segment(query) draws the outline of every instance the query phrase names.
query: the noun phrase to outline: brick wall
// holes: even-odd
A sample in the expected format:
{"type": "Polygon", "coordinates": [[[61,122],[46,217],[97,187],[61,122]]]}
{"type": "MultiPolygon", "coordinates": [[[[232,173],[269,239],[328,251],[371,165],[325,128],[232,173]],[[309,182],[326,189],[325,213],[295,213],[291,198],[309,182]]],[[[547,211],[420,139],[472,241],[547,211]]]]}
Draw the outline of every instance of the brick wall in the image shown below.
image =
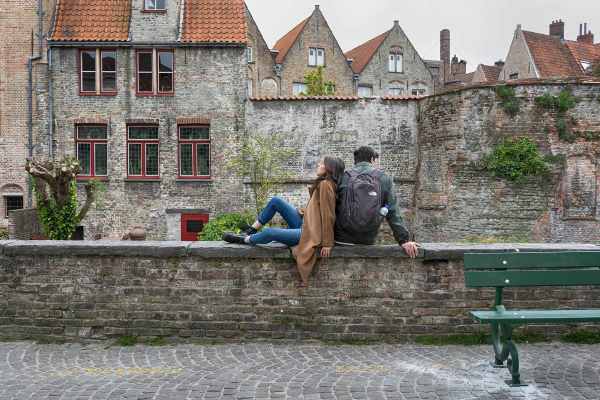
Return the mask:
{"type": "Polygon", "coordinates": [[[427,66],[400,27],[401,26],[395,24],[385,40],[360,75],[359,84],[373,87],[373,96],[384,96],[389,95],[390,88],[403,88],[403,95],[411,95],[413,89],[422,88],[426,89],[426,94],[434,94],[434,83],[432,75],[427,66]],[[393,73],[389,72],[389,61],[390,51],[392,48],[401,50],[403,57],[403,73],[393,73]]]}
{"type": "Polygon", "coordinates": [[[303,83],[305,74],[315,68],[308,66],[309,47],[325,48],[325,62],[324,75],[325,79],[334,81],[336,85],[336,95],[351,96],[355,94],[353,79],[353,72],[348,64],[345,56],[321,11],[317,7],[296,41],[287,54],[282,67],[281,95],[290,97],[293,93],[293,83],[303,83]]]}
{"type": "Polygon", "coordinates": [[[252,96],[256,97],[261,96],[279,96],[280,79],[275,73],[275,63],[274,58],[256,23],[248,9],[246,11],[246,18],[248,30],[248,37],[249,45],[252,49],[253,57],[253,62],[248,64],[248,69],[249,77],[252,81],[252,96]]]}
{"type": "MultiPolygon", "coordinates": [[[[273,339],[405,339],[424,334],[454,334],[478,331],[483,328],[470,317],[469,312],[476,309],[488,309],[494,298],[494,289],[465,289],[462,256],[467,251],[490,251],[486,246],[461,246],[425,245],[423,257],[415,260],[406,259],[397,247],[336,248],[331,259],[319,262],[308,289],[300,290],[295,287],[299,278],[293,261],[286,249],[255,249],[211,243],[132,243],[104,242],[98,243],[0,242],[0,338],[33,338],[46,337],[103,339],[124,335],[208,338],[273,339]]],[[[555,288],[505,290],[506,308],[600,308],[600,290],[593,288],[555,288]]],[[[597,246],[554,246],[532,245],[519,247],[522,251],[599,250],[597,246]]],[[[566,326],[544,326],[546,335],[564,330],[566,326]]],[[[495,246],[494,251],[513,251],[514,247],[495,246]]]]}

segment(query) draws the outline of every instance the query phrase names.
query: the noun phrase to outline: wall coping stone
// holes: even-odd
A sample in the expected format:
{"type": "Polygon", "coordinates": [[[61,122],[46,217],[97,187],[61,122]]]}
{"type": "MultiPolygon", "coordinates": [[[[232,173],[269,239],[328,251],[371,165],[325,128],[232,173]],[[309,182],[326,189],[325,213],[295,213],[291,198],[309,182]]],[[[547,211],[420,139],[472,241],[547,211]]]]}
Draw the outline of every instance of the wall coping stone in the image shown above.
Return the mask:
{"type": "MultiPolygon", "coordinates": [[[[220,242],[207,242],[145,241],[141,242],[127,241],[14,241],[0,241],[0,254],[8,256],[58,256],[62,255],[95,256],[127,256],[161,258],[177,257],[224,258],[258,258],[289,259],[292,255],[287,247],[280,245],[271,245],[255,247],[236,245],[220,242]]],[[[444,243],[425,243],[420,250],[419,258],[426,260],[461,260],[466,252],[498,252],[527,251],[540,252],[563,251],[600,251],[600,246],[591,244],[466,244],[444,243]]],[[[387,246],[337,246],[332,254],[332,258],[408,258],[396,244],[387,246]]]]}

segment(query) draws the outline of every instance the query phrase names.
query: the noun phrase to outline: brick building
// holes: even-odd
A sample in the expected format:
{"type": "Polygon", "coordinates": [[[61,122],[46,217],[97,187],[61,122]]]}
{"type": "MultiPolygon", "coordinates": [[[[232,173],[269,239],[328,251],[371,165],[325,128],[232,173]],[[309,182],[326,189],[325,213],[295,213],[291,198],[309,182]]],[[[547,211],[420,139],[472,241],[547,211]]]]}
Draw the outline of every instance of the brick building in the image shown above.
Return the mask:
{"type": "Polygon", "coordinates": [[[276,59],[276,67],[281,75],[281,84],[280,95],[285,96],[298,95],[306,90],[305,79],[305,74],[321,65],[324,69],[324,76],[326,80],[332,80],[335,84],[335,94],[345,96],[350,96],[355,94],[354,82],[353,78],[354,74],[339,44],[320,9],[318,4],[311,15],[296,26],[289,32],[277,41],[273,49],[277,52],[276,59]]]}
{"type": "Polygon", "coordinates": [[[27,176],[24,169],[26,158],[39,153],[43,150],[41,146],[35,146],[34,137],[38,123],[37,116],[41,108],[46,106],[38,100],[37,93],[43,90],[45,82],[46,56],[46,40],[45,33],[49,28],[54,8],[54,1],[44,0],[10,0],[0,3],[0,14],[2,18],[0,25],[0,204],[0,227],[6,227],[8,223],[8,211],[21,208],[29,203],[31,199],[29,191],[27,176]]]}
{"type": "Polygon", "coordinates": [[[391,29],[347,52],[345,57],[351,61],[352,68],[357,77],[357,92],[360,97],[385,96],[421,95],[433,94],[435,87],[434,78],[426,63],[420,56],[400,26],[399,21],[395,21],[391,29]]]}
{"type": "Polygon", "coordinates": [[[561,19],[551,23],[549,27],[549,34],[542,34],[523,30],[521,25],[517,26],[504,66],[499,76],[499,80],[513,80],[517,79],[569,77],[583,76],[591,72],[592,65],[600,60],[600,43],[594,43],[594,35],[587,28],[587,24],[580,26],[580,33],[576,41],[565,40],[564,23],[561,19]]]}
{"type": "Polygon", "coordinates": [[[276,73],[275,62],[276,53],[272,52],[265,40],[249,9],[246,6],[246,16],[248,32],[248,47],[247,51],[248,67],[248,92],[250,96],[258,97],[263,96],[271,97],[280,95],[280,87],[281,81],[280,76],[276,73]]]}
{"type": "Polygon", "coordinates": [[[94,178],[106,181],[107,189],[102,209],[93,211],[86,221],[86,237],[109,236],[135,225],[146,226],[151,238],[193,238],[211,213],[230,209],[243,191],[241,181],[225,170],[225,157],[244,133],[244,106],[247,95],[246,10],[242,0],[209,0],[145,1],[117,0],[105,3],[86,1],[60,1],[50,39],[50,59],[49,84],[52,94],[48,100],[52,108],[54,129],[53,140],[56,156],[76,155],[84,168],[79,181],[94,178]]]}

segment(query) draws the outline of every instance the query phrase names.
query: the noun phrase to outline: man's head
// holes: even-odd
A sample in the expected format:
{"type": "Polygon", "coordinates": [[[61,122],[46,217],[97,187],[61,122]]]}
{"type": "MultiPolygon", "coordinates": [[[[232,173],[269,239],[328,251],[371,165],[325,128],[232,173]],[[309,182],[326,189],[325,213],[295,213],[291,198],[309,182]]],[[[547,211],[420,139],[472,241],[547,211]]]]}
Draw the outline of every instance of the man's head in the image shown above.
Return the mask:
{"type": "Polygon", "coordinates": [[[354,163],[357,164],[361,162],[367,162],[372,163],[379,158],[379,154],[372,148],[368,146],[362,146],[354,152],[354,163]]]}

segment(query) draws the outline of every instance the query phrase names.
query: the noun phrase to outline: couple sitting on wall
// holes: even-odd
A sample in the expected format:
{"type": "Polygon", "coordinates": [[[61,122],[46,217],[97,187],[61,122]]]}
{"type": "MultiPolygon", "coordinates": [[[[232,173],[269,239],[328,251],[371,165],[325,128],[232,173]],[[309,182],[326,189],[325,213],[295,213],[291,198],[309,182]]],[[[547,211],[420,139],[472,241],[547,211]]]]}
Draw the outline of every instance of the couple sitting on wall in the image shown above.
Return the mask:
{"type": "Polygon", "coordinates": [[[409,234],[397,209],[396,200],[392,185],[392,179],[372,164],[380,157],[371,147],[362,147],[354,152],[355,167],[345,172],[345,165],[341,159],[333,157],[325,157],[319,164],[316,172],[317,178],[309,190],[310,199],[306,208],[299,210],[279,197],[272,198],[252,226],[246,226],[241,234],[225,233],[222,239],[230,243],[256,245],[278,242],[291,247],[297,263],[303,286],[307,285],[309,276],[315,264],[319,248],[321,257],[329,257],[334,244],[347,245],[359,244],[364,245],[374,244],[380,225],[385,217],[388,221],[396,240],[408,256],[415,258],[418,251],[418,244],[409,240],[409,234]],[[278,212],[288,225],[288,229],[270,228],[262,229],[278,212]]]}

